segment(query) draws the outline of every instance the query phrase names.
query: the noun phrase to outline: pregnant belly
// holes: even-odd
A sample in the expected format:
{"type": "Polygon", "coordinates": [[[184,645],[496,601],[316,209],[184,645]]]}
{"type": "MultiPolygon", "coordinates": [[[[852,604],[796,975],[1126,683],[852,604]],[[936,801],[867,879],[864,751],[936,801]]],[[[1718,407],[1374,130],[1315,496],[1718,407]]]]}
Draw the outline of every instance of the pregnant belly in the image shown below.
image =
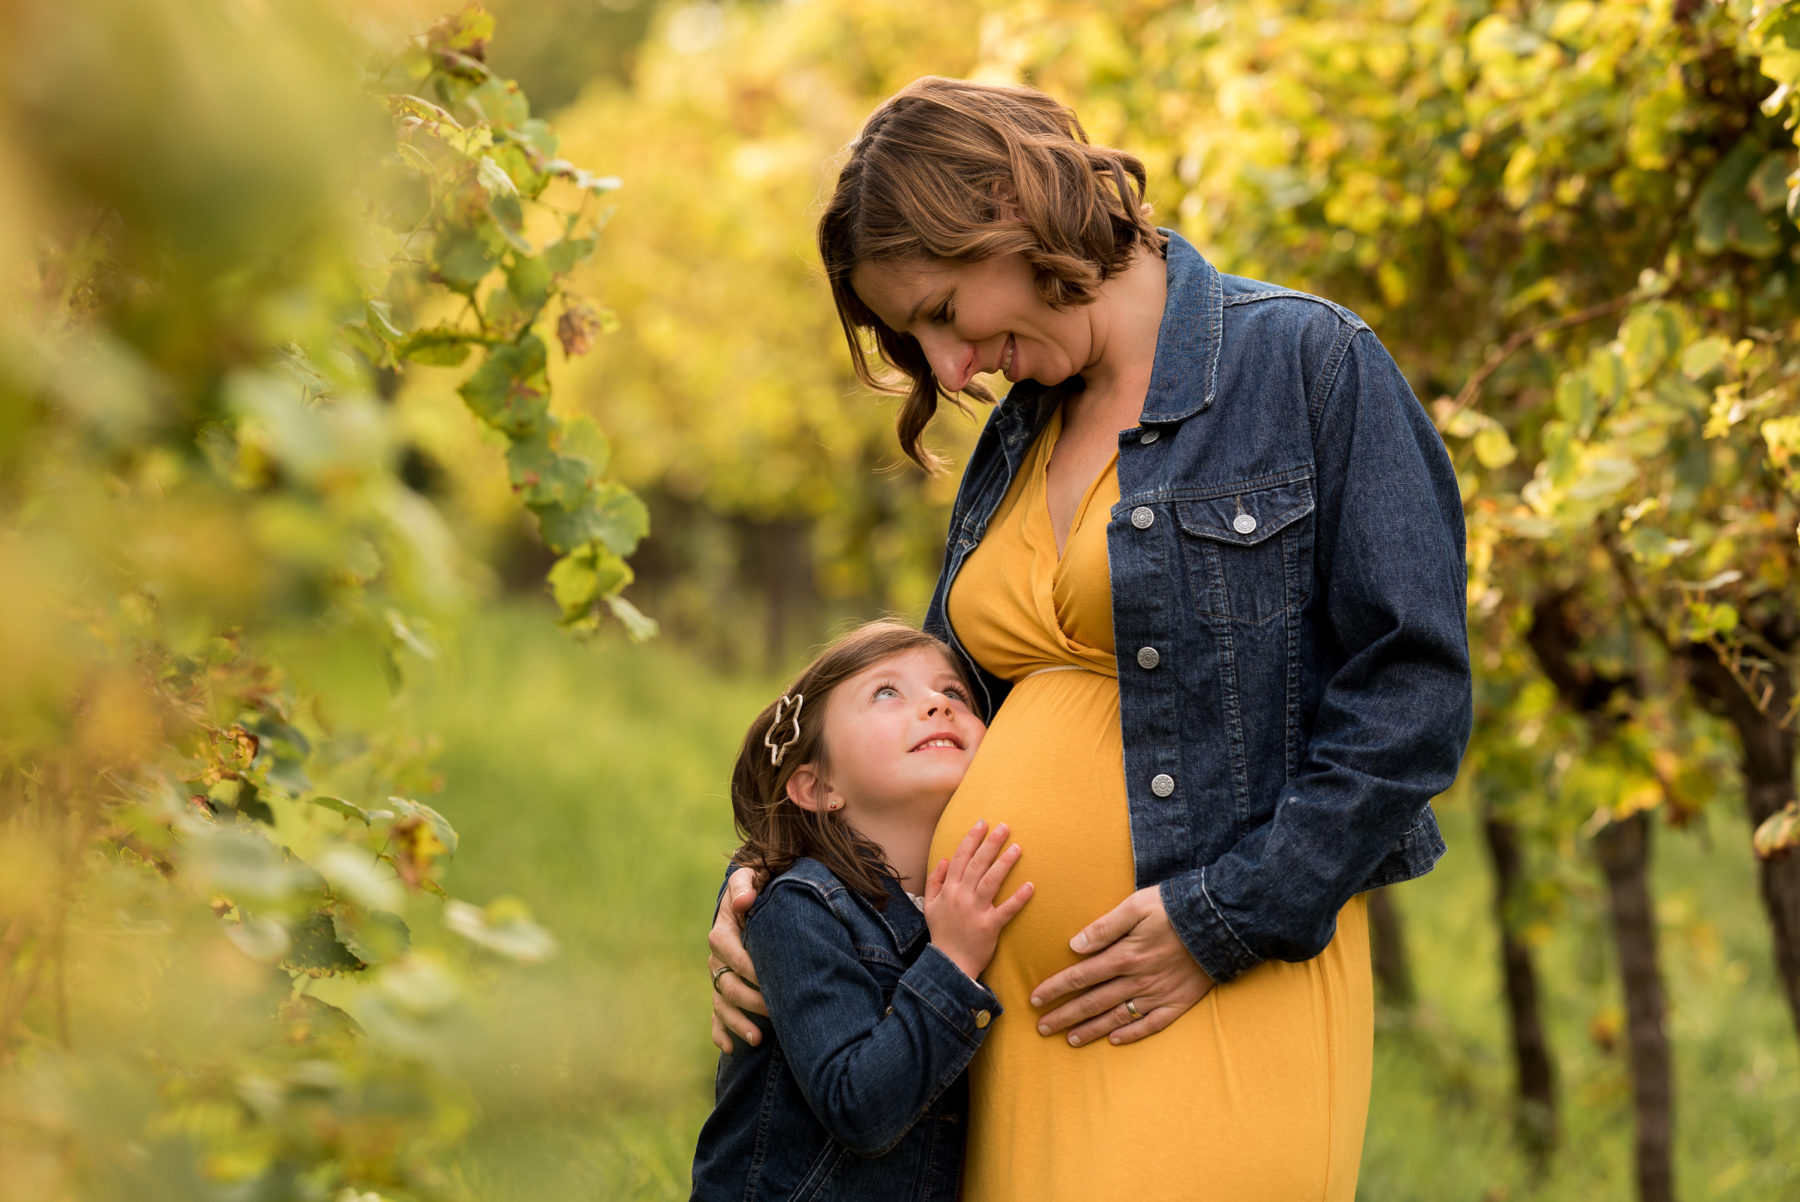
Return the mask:
{"type": "Polygon", "coordinates": [[[1034,897],[1002,934],[994,961],[983,976],[1009,1012],[1026,1016],[1031,987],[1078,959],[1067,944],[1074,934],[1124,900],[1134,889],[1134,868],[1122,763],[1116,679],[1086,670],[1049,672],[1027,678],[1014,688],[989,731],[962,784],[939,819],[930,862],[950,855],[975,821],[1006,822],[1023,853],[999,895],[1003,898],[1028,879],[1035,884],[1034,897]]]}

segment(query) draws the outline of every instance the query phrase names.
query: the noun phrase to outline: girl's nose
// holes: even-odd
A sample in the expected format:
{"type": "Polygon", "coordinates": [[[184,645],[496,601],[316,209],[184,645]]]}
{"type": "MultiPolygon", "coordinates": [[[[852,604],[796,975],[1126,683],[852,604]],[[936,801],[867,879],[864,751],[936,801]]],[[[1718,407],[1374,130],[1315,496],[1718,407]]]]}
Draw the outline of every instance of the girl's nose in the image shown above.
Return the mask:
{"type": "Polygon", "coordinates": [[[935,694],[927,698],[924,711],[926,717],[934,717],[941,713],[948,717],[952,711],[952,701],[947,695],[935,694]]]}

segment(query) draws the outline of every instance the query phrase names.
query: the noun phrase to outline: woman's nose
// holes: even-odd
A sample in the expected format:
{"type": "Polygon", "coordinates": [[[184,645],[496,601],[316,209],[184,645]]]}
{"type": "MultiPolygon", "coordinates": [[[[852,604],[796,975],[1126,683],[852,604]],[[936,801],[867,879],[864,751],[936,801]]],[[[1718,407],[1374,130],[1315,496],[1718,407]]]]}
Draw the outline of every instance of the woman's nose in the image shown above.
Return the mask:
{"type": "Polygon", "coordinates": [[[967,386],[974,372],[974,348],[971,344],[944,331],[929,331],[919,337],[919,341],[933,372],[939,383],[952,392],[960,391],[967,386]]]}

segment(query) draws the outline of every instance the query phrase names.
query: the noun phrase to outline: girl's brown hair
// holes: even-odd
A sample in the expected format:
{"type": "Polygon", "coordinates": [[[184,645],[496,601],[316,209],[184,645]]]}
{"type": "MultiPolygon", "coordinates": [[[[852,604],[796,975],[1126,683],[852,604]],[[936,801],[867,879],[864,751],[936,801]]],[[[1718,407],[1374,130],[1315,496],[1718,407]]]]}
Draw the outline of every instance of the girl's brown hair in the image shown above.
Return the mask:
{"type": "MultiPolygon", "coordinates": [[[[872,388],[905,396],[896,424],[903,451],[930,472],[940,463],[920,442],[941,398],[967,412],[961,398],[940,386],[915,338],[890,330],[854,295],[849,276],[858,263],[945,260],[969,263],[1019,252],[1035,270],[1037,292],[1050,305],[1061,307],[1091,303],[1101,282],[1126,267],[1139,244],[1161,254],[1167,239],[1154,228],[1145,195],[1147,174],[1141,160],[1120,150],[1091,145],[1072,110],[1037,90],[925,76],[895,94],[871,116],[849,153],[817,231],[820,251],[858,378],[872,388]],[[879,358],[906,379],[876,377],[862,335],[871,332],[879,358]]],[[[972,382],[964,391],[989,404],[996,399],[984,385],[972,382]]]]}
{"type": "Polygon", "coordinates": [[[787,870],[800,858],[807,855],[826,865],[843,883],[881,909],[889,898],[883,878],[900,876],[887,863],[880,847],[862,836],[837,812],[804,810],[787,798],[787,783],[797,769],[810,764],[822,779],[829,779],[829,756],[823,733],[826,701],[836,686],[880,662],[924,646],[941,651],[968,689],[971,685],[960,659],[937,637],[898,622],[880,621],[866,624],[835,640],[807,666],[782,694],[787,697],[801,696],[798,738],[793,738],[792,704],[782,707],[778,729],[774,730],[780,698],[766,707],[750,725],[733,772],[730,790],[736,828],[744,843],[732,861],[753,867],[768,880],[787,870]],[[776,766],[766,739],[783,748],[776,766]]]}

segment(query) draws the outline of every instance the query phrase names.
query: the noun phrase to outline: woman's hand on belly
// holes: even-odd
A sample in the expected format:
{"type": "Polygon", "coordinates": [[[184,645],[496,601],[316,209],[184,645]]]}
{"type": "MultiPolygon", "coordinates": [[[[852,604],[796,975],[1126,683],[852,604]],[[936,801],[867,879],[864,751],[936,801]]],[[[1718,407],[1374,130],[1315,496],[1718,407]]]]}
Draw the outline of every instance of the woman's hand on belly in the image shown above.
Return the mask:
{"type": "Polygon", "coordinates": [[[1169,921],[1158,888],[1153,886],[1135,891],[1114,909],[1079,932],[1069,945],[1085,959],[1038,984],[1031,997],[1033,1007],[1055,1006],[1038,1020],[1039,1034],[1050,1035],[1070,1028],[1069,1043],[1079,1047],[1107,1037],[1114,1045],[1133,1042],[1164,1029],[1211,991],[1214,983],[1186,949],[1169,921]]]}

